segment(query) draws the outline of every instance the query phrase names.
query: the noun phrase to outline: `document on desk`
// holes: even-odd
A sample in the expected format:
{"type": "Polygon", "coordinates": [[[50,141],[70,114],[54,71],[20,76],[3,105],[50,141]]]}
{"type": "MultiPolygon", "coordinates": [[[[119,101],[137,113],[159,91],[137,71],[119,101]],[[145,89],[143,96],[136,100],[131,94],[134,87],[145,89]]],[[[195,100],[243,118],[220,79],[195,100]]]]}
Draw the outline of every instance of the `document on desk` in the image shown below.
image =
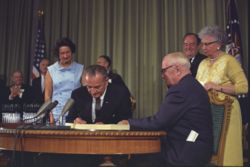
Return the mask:
{"type": "Polygon", "coordinates": [[[72,129],[87,130],[95,131],[93,130],[129,130],[129,125],[112,124],[77,124],[71,123],[67,123],[64,125],[72,127],[70,128],[72,129]]]}

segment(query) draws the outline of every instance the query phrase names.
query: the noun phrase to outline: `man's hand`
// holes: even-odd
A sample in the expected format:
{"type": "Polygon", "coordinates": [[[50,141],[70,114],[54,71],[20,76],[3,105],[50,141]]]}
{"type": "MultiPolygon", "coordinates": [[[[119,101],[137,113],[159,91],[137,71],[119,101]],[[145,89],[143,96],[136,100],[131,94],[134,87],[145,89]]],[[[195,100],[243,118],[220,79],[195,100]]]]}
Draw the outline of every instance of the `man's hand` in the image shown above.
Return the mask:
{"type": "Polygon", "coordinates": [[[128,120],[123,120],[117,123],[119,124],[123,124],[128,125],[129,124],[128,120]]]}
{"type": "Polygon", "coordinates": [[[79,117],[77,117],[74,121],[75,124],[86,124],[88,123],[84,120],[83,120],[79,117]]]}
{"type": "Polygon", "coordinates": [[[20,92],[20,87],[14,86],[13,85],[10,89],[11,93],[10,96],[11,98],[15,98],[16,96],[20,96],[18,95],[22,92],[20,92]]]}
{"type": "Polygon", "coordinates": [[[102,122],[97,122],[94,124],[105,124],[102,122]]]}

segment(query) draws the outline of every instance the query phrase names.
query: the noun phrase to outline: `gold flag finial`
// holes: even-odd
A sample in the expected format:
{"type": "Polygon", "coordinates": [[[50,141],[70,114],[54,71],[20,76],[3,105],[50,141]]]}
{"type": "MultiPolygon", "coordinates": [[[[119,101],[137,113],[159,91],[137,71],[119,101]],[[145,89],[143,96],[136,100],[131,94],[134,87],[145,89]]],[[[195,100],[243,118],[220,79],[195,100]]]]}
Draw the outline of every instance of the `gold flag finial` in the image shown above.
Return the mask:
{"type": "Polygon", "coordinates": [[[44,15],[44,11],[42,10],[38,10],[38,16],[40,16],[44,15]]]}

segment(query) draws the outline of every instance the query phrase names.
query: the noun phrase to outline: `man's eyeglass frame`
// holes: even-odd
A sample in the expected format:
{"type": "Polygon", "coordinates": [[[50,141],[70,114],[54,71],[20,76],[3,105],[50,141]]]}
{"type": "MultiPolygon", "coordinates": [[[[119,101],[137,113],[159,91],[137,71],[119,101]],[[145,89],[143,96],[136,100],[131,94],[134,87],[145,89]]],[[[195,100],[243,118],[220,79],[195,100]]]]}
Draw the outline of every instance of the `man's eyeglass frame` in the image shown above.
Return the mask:
{"type": "Polygon", "coordinates": [[[163,74],[170,68],[174,66],[175,65],[171,65],[162,69],[161,70],[161,74],[163,74]]]}

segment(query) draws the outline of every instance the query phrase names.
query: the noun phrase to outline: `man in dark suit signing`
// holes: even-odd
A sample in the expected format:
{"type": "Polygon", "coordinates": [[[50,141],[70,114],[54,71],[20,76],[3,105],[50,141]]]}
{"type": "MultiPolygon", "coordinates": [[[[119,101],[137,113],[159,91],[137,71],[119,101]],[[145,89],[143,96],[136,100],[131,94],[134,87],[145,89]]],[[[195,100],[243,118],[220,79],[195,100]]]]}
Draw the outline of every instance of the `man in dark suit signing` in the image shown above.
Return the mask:
{"type": "Polygon", "coordinates": [[[129,124],[131,129],[136,129],[136,128],[148,130],[163,130],[167,132],[166,137],[162,139],[161,155],[155,156],[157,160],[153,158],[150,160],[153,160],[146,164],[150,167],[150,163],[156,160],[151,166],[202,166],[209,162],[212,154],[213,135],[212,132],[212,118],[209,100],[207,93],[201,84],[191,75],[190,69],[190,64],[187,58],[180,51],[175,53],[170,53],[163,58],[162,65],[162,77],[169,88],[165,98],[162,103],[158,112],[154,116],[141,119],[131,119],[118,122],[121,124],[129,124]]]}
{"type": "MultiPolygon", "coordinates": [[[[73,91],[71,97],[75,101],[74,105],[68,114],[66,118],[66,122],[73,122],[79,124],[113,124],[118,122],[124,119],[128,119],[132,117],[130,97],[130,94],[127,88],[122,85],[111,83],[109,83],[109,79],[107,70],[103,66],[99,65],[92,65],[85,69],[82,78],[82,84],[83,86],[73,91]]],[[[90,166],[115,166],[112,161],[112,156],[93,156],[88,158],[91,164],[90,166]],[[104,158],[104,163],[100,164],[104,158]]],[[[116,157],[115,160],[118,164],[121,161],[122,157],[116,157]]]]}
{"type": "Polygon", "coordinates": [[[189,59],[191,65],[190,69],[193,76],[196,77],[196,75],[199,65],[202,60],[206,58],[206,56],[202,54],[199,53],[200,46],[201,40],[198,36],[197,34],[193,33],[188,33],[184,35],[183,40],[183,52],[185,56],[189,59]]]}
{"type": "Polygon", "coordinates": [[[73,91],[71,96],[75,101],[74,105],[70,111],[66,119],[67,122],[82,123],[80,124],[87,123],[102,123],[107,124],[116,123],[124,119],[127,119],[132,117],[130,97],[129,91],[123,86],[117,84],[113,84],[108,82],[108,75],[107,71],[103,66],[97,65],[92,65],[85,69],[83,74],[82,81],[83,86],[73,91]]]}

